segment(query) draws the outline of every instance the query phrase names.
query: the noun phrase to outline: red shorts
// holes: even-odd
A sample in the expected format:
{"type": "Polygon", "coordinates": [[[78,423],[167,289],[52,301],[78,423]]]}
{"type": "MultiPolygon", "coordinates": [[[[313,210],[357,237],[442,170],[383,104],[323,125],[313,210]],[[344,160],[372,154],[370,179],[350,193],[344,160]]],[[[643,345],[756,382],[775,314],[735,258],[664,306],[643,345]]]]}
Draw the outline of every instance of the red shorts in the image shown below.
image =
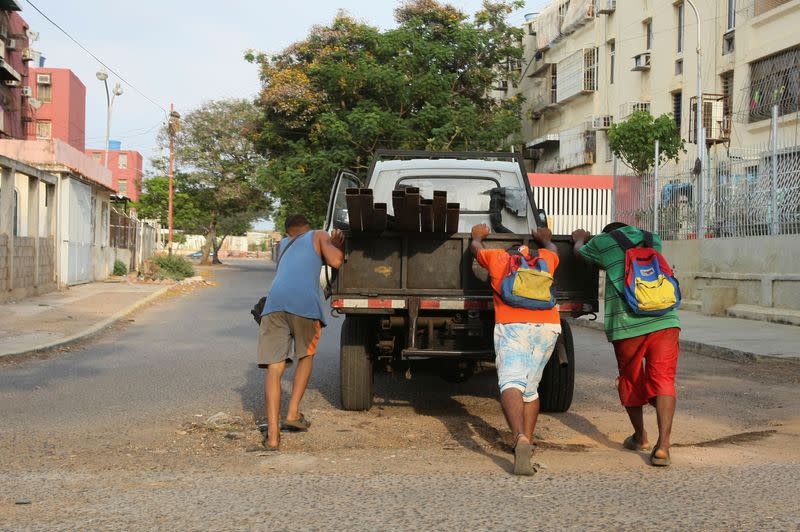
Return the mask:
{"type": "Polygon", "coordinates": [[[618,391],[622,405],[628,407],[642,406],[648,403],[653,404],[656,396],[661,395],[675,396],[675,379],[679,350],[679,328],[669,328],[644,335],[613,342],[619,371],[618,391]]]}

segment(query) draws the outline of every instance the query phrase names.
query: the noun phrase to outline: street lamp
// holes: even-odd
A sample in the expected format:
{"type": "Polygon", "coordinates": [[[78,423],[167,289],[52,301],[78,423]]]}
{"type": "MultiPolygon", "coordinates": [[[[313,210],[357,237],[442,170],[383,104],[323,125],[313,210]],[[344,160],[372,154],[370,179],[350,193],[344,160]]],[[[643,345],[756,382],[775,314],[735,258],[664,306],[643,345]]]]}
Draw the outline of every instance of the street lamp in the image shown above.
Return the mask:
{"type": "Polygon", "coordinates": [[[686,0],[693,11],[697,21],[697,43],[696,48],[697,70],[697,82],[696,89],[697,93],[696,110],[695,138],[697,146],[697,160],[695,164],[695,168],[698,172],[698,192],[697,196],[698,204],[697,232],[698,238],[704,238],[705,234],[704,223],[704,215],[702,203],[703,199],[704,163],[704,150],[705,136],[702,130],[702,117],[703,99],[702,86],[701,41],[700,16],[693,0],[686,0]]]}
{"type": "Polygon", "coordinates": [[[116,83],[112,91],[113,96],[109,94],[108,81],[108,73],[105,69],[101,69],[96,74],[97,79],[103,82],[105,87],[107,99],[107,119],[105,145],[105,166],[107,169],[109,165],[108,161],[109,155],[110,129],[112,108],[115,98],[123,94],[123,90],[119,82],[116,83]]]}

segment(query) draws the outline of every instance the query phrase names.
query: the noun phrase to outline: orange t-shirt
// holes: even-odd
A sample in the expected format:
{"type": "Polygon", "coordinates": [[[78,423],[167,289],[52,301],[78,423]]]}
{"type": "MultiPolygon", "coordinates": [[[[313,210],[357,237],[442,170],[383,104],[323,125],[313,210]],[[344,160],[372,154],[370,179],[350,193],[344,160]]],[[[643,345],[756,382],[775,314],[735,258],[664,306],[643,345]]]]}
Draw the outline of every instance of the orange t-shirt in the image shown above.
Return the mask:
{"type": "MultiPolygon", "coordinates": [[[[501,298],[499,294],[502,281],[509,272],[509,261],[510,255],[503,249],[482,249],[477,254],[476,258],[479,264],[488,271],[493,291],[493,298],[496,323],[547,323],[560,324],[560,316],[557,306],[551,309],[541,310],[533,310],[509,306],[501,298]]],[[[539,254],[546,262],[551,274],[554,274],[559,263],[559,258],[557,254],[549,250],[543,248],[538,250],[539,254]]]]}

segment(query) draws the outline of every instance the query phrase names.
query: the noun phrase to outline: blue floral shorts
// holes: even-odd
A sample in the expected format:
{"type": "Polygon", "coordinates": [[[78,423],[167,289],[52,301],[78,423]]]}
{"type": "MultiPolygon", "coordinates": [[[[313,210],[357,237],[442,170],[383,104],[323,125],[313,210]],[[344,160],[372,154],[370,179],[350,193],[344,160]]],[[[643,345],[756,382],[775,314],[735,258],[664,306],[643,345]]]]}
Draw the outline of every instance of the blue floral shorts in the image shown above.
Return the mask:
{"type": "Polygon", "coordinates": [[[501,393],[507,389],[515,388],[521,391],[525,402],[530,402],[538,399],[538,387],[545,367],[554,349],[561,330],[560,325],[556,324],[530,323],[495,324],[494,339],[498,380],[501,393]]]}

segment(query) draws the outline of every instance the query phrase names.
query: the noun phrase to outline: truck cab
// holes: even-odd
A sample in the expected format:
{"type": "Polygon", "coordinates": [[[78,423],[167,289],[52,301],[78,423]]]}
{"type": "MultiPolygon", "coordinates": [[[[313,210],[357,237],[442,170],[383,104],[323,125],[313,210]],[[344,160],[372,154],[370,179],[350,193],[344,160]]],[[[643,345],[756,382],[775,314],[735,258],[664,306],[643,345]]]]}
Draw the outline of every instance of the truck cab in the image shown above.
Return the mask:
{"type": "MultiPolygon", "coordinates": [[[[494,362],[492,290],[485,270],[477,264],[470,250],[470,229],[477,223],[487,223],[493,232],[484,242],[487,247],[504,249],[521,244],[536,248],[530,232],[547,225],[546,213],[536,207],[520,155],[507,153],[446,153],[378,151],[363,183],[354,173],[340,172],[333,186],[325,228],[345,231],[345,262],[330,282],[332,311],[345,315],[340,346],[340,380],[342,407],[348,410],[368,410],[373,402],[373,368],[407,366],[420,359],[434,359],[439,363],[444,377],[455,381],[467,379],[481,362],[494,362]]],[[[554,235],[553,242],[558,248],[560,264],[555,274],[556,297],[562,317],[595,313],[598,308],[598,271],[574,257],[569,235],[554,235]]],[[[570,326],[562,320],[563,332],[539,387],[544,411],[566,411],[571,403],[574,385],[574,354],[570,326]]]]}

